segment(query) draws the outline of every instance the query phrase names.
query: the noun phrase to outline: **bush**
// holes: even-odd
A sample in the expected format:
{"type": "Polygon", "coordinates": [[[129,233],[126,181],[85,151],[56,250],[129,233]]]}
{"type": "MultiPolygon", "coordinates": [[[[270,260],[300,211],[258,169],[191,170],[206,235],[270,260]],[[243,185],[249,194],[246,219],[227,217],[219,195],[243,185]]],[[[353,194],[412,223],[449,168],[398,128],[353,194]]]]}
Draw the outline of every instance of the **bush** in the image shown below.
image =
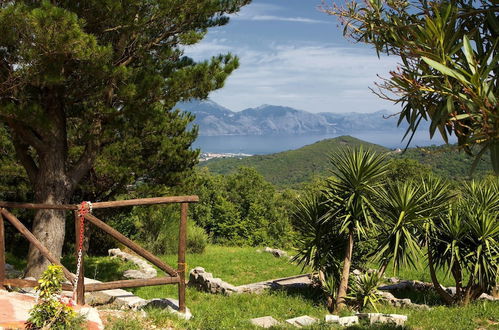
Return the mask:
{"type": "Polygon", "coordinates": [[[291,197],[278,191],[257,172],[251,168],[240,168],[237,172],[223,176],[213,175],[206,171],[198,171],[195,184],[192,192],[200,196],[200,202],[193,205],[192,210],[192,218],[197,224],[205,229],[217,244],[258,246],[267,245],[285,248],[290,246],[293,236],[293,230],[288,215],[291,197]]]}
{"type": "Polygon", "coordinates": [[[205,232],[203,228],[197,226],[189,221],[188,225],[187,236],[187,251],[191,253],[199,253],[197,254],[203,253],[205,249],[209,242],[209,237],[205,232]]]}
{"type": "MultiPolygon", "coordinates": [[[[180,217],[179,205],[170,205],[166,206],[135,207],[129,216],[133,218],[137,228],[136,238],[143,243],[143,245],[153,253],[158,254],[175,254],[178,250],[178,241],[180,217]]],[[[192,221],[188,221],[187,226],[187,252],[192,253],[202,253],[208,243],[208,236],[203,229],[195,225],[192,221]]]]}
{"type": "Polygon", "coordinates": [[[50,265],[43,273],[36,288],[39,296],[37,304],[31,309],[29,318],[26,323],[26,329],[82,329],[83,318],[78,316],[73,309],[67,302],[63,302],[60,298],[60,294],[62,290],[62,283],[64,279],[62,270],[62,266],[50,265]]]}

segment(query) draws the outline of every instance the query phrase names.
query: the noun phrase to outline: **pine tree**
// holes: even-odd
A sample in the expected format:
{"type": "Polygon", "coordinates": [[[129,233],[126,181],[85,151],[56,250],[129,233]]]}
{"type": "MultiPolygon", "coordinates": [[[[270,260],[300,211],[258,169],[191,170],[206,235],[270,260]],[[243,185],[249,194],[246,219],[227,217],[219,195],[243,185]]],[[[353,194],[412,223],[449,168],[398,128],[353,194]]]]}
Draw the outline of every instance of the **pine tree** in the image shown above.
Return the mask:
{"type": "MultiPolygon", "coordinates": [[[[97,184],[112,188],[114,181],[121,184],[145,180],[172,182],[195,164],[198,152],[188,149],[198,133],[196,128],[189,128],[192,117],[171,109],[176,103],[194,98],[206,98],[211,91],[222,87],[225,80],[238,64],[237,58],[230,54],[215,56],[211,60],[198,63],[184,55],[184,47],[199,42],[210,27],[224,26],[228,21],[227,14],[236,12],[251,0],[94,0],[88,1],[55,0],[51,1],[9,1],[0,3],[0,121],[7,129],[18,160],[25,169],[33,190],[35,203],[68,203],[83,180],[97,184]]],[[[40,210],[35,215],[32,232],[56,257],[60,257],[64,239],[65,217],[63,212],[51,210],[40,210]]],[[[48,264],[34,247],[29,248],[27,276],[38,276],[48,264]]]]}

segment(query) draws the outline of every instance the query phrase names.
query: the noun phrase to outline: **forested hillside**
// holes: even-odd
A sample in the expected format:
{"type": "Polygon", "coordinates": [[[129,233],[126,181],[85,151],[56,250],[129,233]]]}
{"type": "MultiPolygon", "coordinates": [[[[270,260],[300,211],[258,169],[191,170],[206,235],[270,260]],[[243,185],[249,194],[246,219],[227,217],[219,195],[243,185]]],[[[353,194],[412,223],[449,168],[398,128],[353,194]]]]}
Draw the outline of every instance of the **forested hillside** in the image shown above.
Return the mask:
{"type": "Polygon", "coordinates": [[[353,147],[362,146],[373,149],[380,152],[387,152],[390,150],[378,145],[369,143],[349,136],[341,136],[336,138],[323,140],[307,146],[294,150],[266,155],[258,155],[241,159],[231,158],[211,160],[200,164],[199,166],[207,166],[211,172],[221,174],[231,173],[241,166],[248,167],[253,167],[260,173],[270,182],[279,186],[287,186],[302,183],[311,180],[315,175],[327,175],[329,166],[328,161],[329,155],[337,149],[347,146],[353,147]]]}
{"type": "MultiPolygon", "coordinates": [[[[248,167],[253,167],[270,182],[281,187],[289,187],[312,180],[315,176],[327,176],[330,168],[329,161],[329,155],[339,148],[346,146],[356,147],[361,145],[367,148],[371,148],[379,152],[390,152],[389,157],[396,159],[409,159],[417,161],[433,172],[444,177],[452,179],[468,177],[474,159],[461,151],[454,145],[410,148],[405,152],[396,152],[375,144],[370,143],[348,136],[342,136],[336,138],[323,140],[299,149],[266,155],[260,155],[239,159],[234,158],[216,159],[201,163],[199,166],[208,167],[211,172],[222,174],[231,173],[241,166],[248,167]]],[[[480,177],[492,171],[487,155],[484,155],[473,176],[480,177]]]]}

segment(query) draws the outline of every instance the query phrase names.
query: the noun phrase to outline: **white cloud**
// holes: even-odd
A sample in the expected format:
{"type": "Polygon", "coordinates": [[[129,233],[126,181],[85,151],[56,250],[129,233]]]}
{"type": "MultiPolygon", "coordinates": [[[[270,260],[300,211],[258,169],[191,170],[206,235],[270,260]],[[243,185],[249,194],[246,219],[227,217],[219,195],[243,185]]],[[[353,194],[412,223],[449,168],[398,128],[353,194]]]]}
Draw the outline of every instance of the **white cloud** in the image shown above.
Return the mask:
{"type": "Polygon", "coordinates": [[[306,44],[297,45],[281,44],[271,45],[267,50],[257,50],[248,46],[237,46],[225,40],[213,40],[204,42],[189,49],[188,54],[197,59],[208,58],[213,55],[230,51],[240,57],[240,68],[229,77],[224,88],[211,94],[211,98],[225,106],[235,110],[267,104],[285,105],[313,112],[343,112],[348,111],[373,112],[383,108],[393,110],[392,103],[378,98],[369,89],[378,78],[377,74],[385,76],[396,67],[398,58],[394,57],[383,57],[379,60],[373,51],[357,46],[348,47],[336,45],[306,44]]]}
{"type": "Polygon", "coordinates": [[[302,23],[323,24],[327,24],[331,22],[312,19],[301,17],[285,17],[269,15],[253,15],[255,16],[239,17],[240,19],[244,19],[256,21],[275,21],[296,22],[302,23]]]}
{"type": "Polygon", "coordinates": [[[249,6],[245,7],[238,13],[230,15],[231,19],[236,20],[261,21],[272,21],[295,22],[301,23],[320,24],[329,23],[331,22],[314,19],[303,17],[290,17],[279,15],[271,14],[274,13],[278,13],[283,11],[283,7],[277,6],[277,5],[258,3],[254,3],[249,6]]]}

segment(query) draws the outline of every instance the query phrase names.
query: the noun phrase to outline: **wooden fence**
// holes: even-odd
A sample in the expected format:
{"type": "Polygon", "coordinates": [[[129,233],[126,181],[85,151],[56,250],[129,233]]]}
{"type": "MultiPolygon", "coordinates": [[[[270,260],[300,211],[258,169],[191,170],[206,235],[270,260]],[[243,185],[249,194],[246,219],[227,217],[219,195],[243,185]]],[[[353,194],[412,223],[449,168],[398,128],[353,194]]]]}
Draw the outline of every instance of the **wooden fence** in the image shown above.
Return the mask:
{"type": "Polygon", "coordinates": [[[84,214],[85,220],[99,228],[136,253],[141,256],[166,273],[169,276],[146,279],[122,280],[102,283],[84,284],[84,257],[82,257],[81,268],[78,278],[63,266],[60,261],[53,257],[46,247],[41,244],[31,232],[11,213],[5,208],[44,209],[53,209],[73,211],[75,215],[76,249],[80,244],[80,221],[78,221],[78,205],[70,204],[61,205],[3,202],[0,201],[0,288],[8,285],[18,287],[33,287],[37,285],[37,281],[18,279],[6,279],[5,274],[5,242],[4,219],[8,220],[29,242],[39,250],[42,255],[52,263],[61,266],[65,276],[71,284],[63,284],[63,290],[73,290],[75,281],[77,281],[76,303],[80,305],[85,304],[84,297],[85,292],[99,291],[120,288],[126,288],[170,284],[178,284],[179,312],[185,312],[186,263],[185,259],[187,232],[187,220],[188,204],[198,202],[199,198],[195,196],[174,196],[168,197],[150,198],[92,203],[92,209],[109,208],[131,206],[180,203],[181,205],[178,246],[178,255],[177,270],[170,266],[154,255],[120,233],[90,213],[84,214]]]}

